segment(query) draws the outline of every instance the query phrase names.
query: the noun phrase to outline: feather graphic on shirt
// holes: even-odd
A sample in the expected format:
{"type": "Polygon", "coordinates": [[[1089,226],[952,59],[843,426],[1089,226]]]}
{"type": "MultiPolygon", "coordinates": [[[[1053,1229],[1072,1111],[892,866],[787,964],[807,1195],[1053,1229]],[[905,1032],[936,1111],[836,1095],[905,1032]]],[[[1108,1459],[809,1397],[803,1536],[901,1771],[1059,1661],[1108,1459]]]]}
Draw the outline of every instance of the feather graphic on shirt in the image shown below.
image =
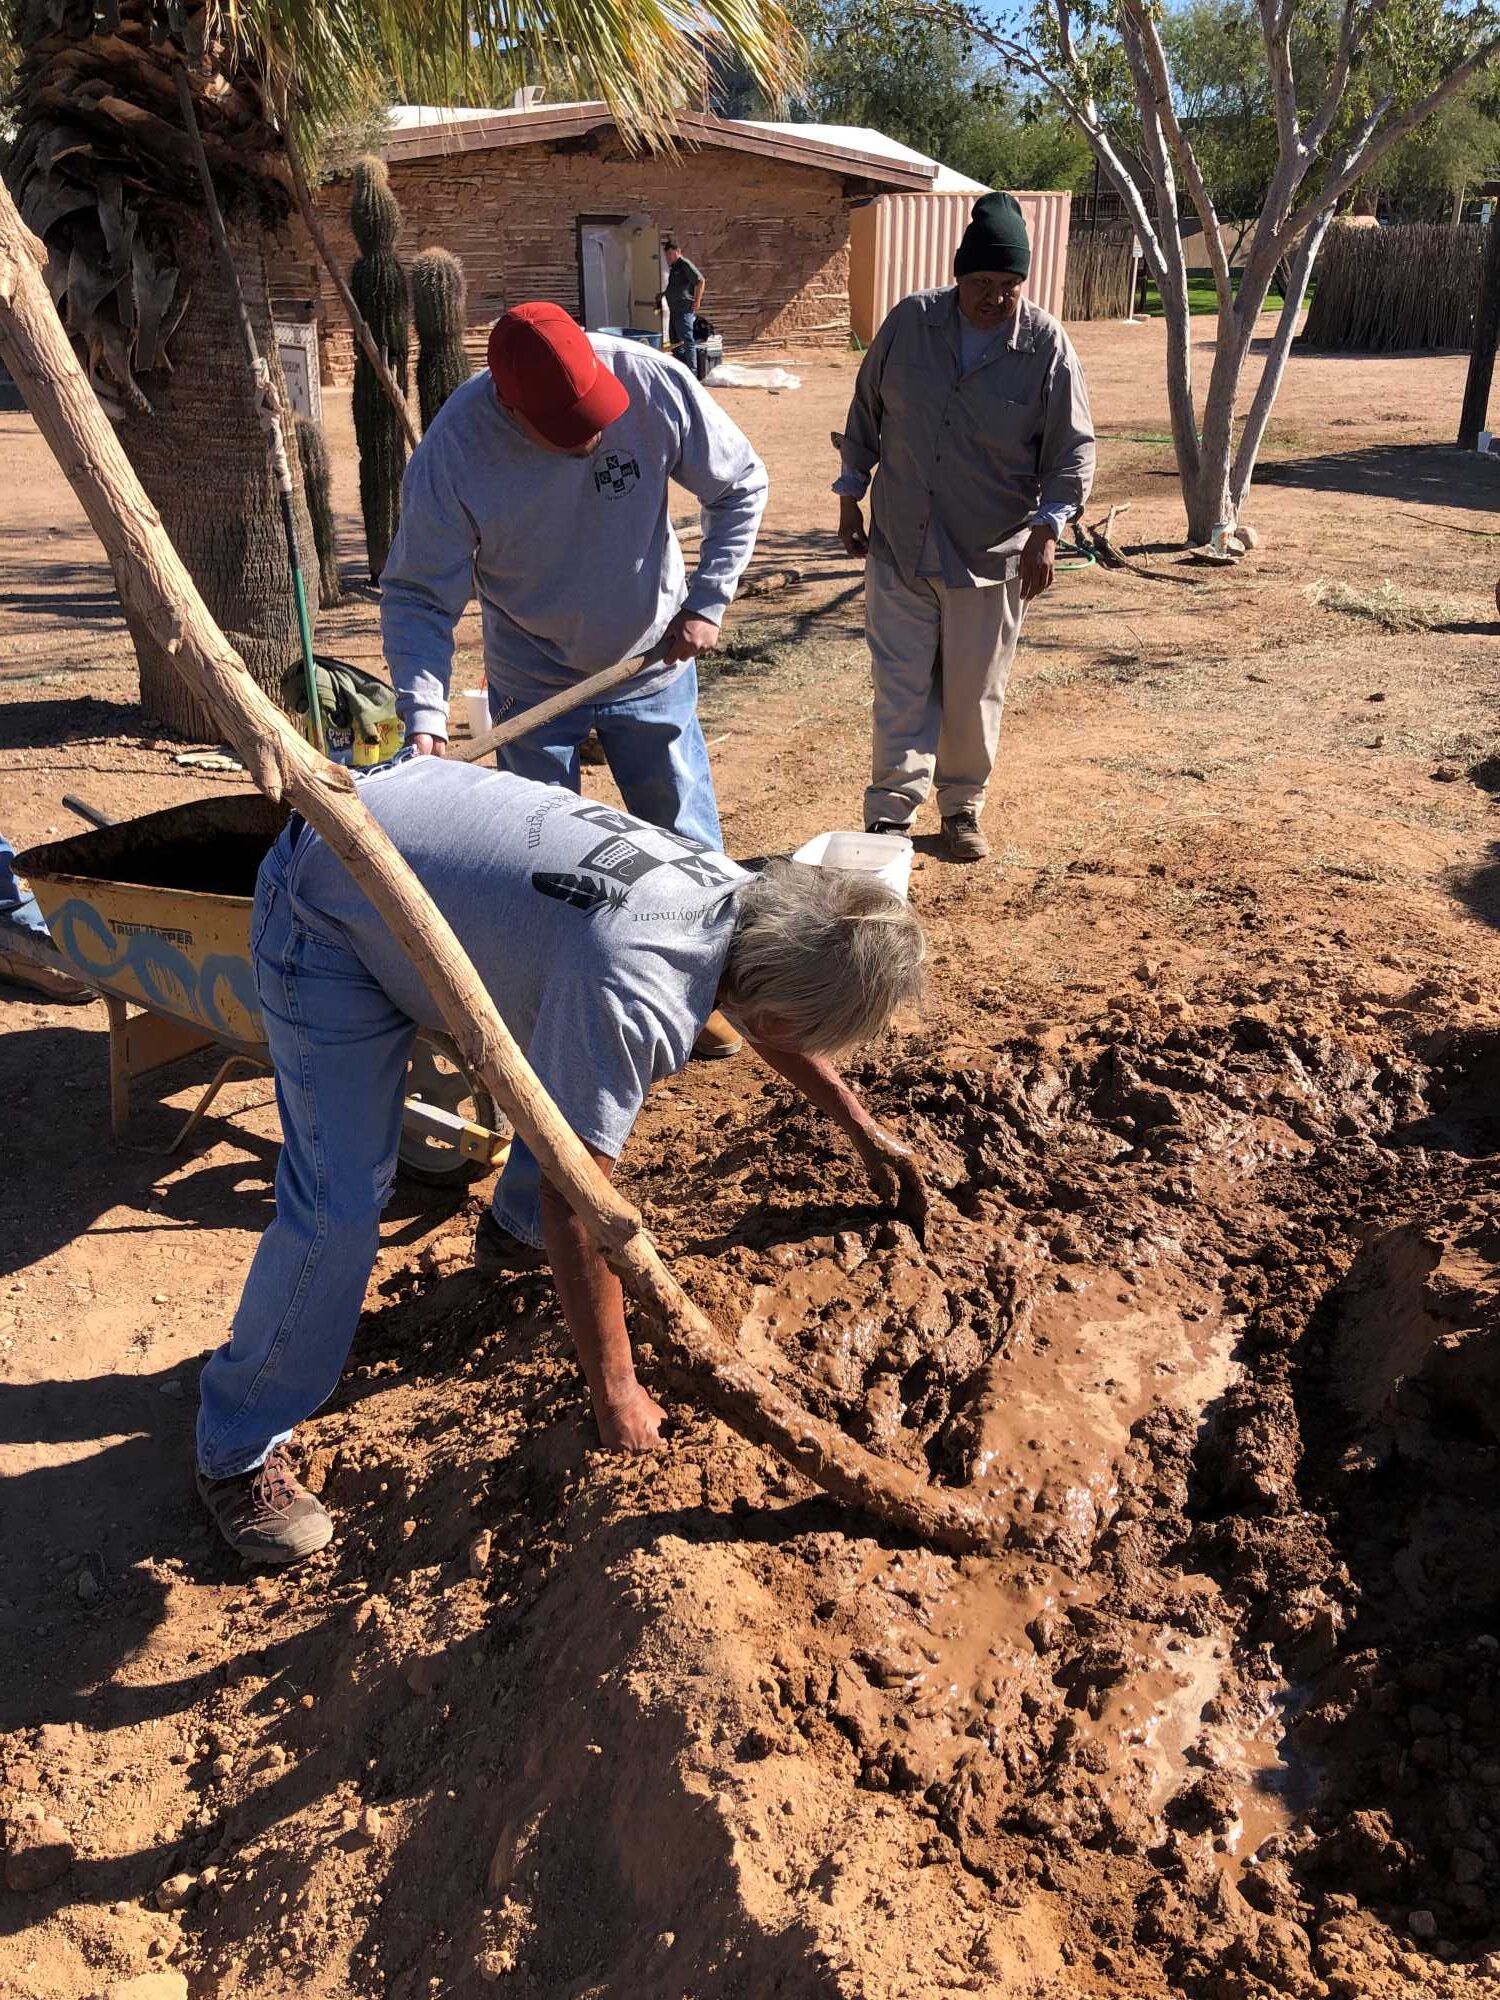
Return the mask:
{"type": "Polygon", "coordinates": [[[603,908],[618,909],[625,907],[628,899],[624,890],[609,885],[593,877],[581,874],[538,872],[531,876],[532,886],[542,894],[591,913],[603,908]]]}

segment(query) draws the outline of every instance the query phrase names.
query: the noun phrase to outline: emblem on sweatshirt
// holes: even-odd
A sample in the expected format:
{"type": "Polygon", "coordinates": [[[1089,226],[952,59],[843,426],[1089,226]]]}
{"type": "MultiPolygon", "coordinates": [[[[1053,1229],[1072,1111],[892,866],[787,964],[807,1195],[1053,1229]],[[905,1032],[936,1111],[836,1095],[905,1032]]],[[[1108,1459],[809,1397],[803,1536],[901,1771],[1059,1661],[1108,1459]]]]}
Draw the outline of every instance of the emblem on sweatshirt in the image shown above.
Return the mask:
{"type": "Polygon", "coordinates": [[[637,459],[623,457],[617,452],[606,452],[601,463],[596,463],[594,474],[596,489],[600,492],[608,491],[619,498],[639,482],[640,474],[637,459]]]}
{"type": "Polygon", "coordinates": [[[613,878],[629,885],[661,865],[660,858],[651,854],[632,840],[622,835],[616,835],[605,840],[583,857],[579,866],[613,878]]]}
{"type": "Polygon", "coordinates": [[[539,893],[579,909],[591,915],[602,909],[617,910],[625,907],[628,901],[627,891],[581,873],[559,872],[534,872],[531,877],[532,887],[539,893]]]}

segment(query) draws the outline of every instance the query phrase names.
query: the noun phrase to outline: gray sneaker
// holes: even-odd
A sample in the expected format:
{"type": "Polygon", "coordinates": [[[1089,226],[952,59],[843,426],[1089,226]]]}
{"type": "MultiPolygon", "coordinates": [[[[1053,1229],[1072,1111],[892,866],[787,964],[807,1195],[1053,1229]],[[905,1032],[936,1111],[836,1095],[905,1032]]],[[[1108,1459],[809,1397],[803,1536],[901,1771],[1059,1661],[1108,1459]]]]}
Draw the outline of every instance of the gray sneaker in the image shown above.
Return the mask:
{"type": "Polygon", "coordinates": [[[201,1471],[196,1474],[197,1491],[227,1543],[248,1563],[290,1564],[324,1548],[333,1536],[333,1521],[319,1501],[293,1474],[285,1447],[275,1449],[259,1467],[245,1474],[211,1481],[201,1471]]]}
{"type": "Polygon", "coordinates": [[[941,824],[943,846],[950,858],[962,862],[978,862],[990,854],[989,844],[979,825],[977,814],[971,810],[944,817],[941,824]]]}

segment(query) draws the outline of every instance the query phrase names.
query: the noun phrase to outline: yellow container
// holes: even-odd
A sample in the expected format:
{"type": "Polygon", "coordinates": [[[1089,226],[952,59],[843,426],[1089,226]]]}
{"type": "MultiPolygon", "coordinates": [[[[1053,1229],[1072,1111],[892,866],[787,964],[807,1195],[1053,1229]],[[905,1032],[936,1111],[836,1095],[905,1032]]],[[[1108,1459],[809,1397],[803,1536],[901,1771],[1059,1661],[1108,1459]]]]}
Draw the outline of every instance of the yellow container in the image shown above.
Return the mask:
{"type": "Polygon", "coordinates": [[[244,1047],[263,1044],[264,1034],[251,966],[250,927],[255,874],[286,821],[287,811],[255,793],[200,801],[30,849],[15,865],[30,883],[58,950],[83,979],[163,1015],[201,1029],[222,1043],[244,1047]]]}

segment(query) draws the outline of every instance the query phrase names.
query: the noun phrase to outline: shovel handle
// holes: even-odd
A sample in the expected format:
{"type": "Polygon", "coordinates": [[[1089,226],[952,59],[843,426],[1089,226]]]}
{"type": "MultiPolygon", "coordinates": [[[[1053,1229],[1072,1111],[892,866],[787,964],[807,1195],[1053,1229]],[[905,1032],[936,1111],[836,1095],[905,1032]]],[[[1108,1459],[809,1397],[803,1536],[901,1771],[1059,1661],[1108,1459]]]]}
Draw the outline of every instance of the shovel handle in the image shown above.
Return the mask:
{"type": "Polygon", "coordinates": [[[449,753],[453,761],[472,763],[558,717],[588,702],[630,679],[648,664],[655,664],[660,658],[660,653],[636,657],[612,666],[537,704],[475,738],[466,745],[449,753]]]}

